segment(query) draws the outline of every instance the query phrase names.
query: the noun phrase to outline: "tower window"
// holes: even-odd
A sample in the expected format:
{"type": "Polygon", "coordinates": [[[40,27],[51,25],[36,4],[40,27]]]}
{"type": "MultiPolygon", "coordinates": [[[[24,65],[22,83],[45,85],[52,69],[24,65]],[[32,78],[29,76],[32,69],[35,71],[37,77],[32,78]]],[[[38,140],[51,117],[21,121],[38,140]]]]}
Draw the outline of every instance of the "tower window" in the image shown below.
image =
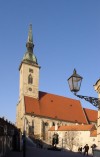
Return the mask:
{"type": "Polygon", "coordinates": [[[29,69],[29,72],[33,73],[33,69],[29,69]]]}
{"type": "Polygon", "coordinates": [[[28,84],[32,84],[33,83],[33,79],[31,73],[28,77],[28,84]]]}

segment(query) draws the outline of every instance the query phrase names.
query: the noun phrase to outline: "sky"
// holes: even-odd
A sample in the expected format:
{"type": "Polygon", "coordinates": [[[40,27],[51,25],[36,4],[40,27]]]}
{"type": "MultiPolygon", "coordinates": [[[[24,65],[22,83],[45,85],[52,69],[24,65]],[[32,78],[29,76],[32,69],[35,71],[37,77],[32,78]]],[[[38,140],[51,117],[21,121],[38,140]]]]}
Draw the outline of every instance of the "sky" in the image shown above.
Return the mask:
{"type": "Polygon", "coordinates": [[[72,75],[74,68],[76,69],[78,74],[82,76],[83,78],[81,89],[78,94],[87,96],[98,97],[98,95],[95,90],[93,86],[100,77],[100,0],[36,0],[0,0],[0,77],[0,117],[4,117],[10,121],[14,123],[16,120],[16,106],[18,102],[19,98],[19,66],[26,50],[26,44],[28,35],[29,25],[32,24],[33,33],[34,49],[34,53],[37,58],[38,63],[41,67],[40,71],[39,90],[41,91],[75,99],[80,100],[83,107],[92,109],[96,109],[93,105],[85,101],[78,98],[71,93],[68,84],[67,79],[72,75]]]}

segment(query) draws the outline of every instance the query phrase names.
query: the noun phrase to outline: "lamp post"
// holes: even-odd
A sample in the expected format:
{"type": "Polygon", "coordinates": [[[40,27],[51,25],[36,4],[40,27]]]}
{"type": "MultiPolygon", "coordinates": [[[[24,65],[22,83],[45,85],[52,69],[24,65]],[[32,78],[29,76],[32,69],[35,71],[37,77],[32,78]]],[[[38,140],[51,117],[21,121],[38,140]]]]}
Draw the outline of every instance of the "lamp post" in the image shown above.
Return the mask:
{"type": "Polygon", "coordinates": [[[97,129],[97,134],[98,144],[98,148],[96,149],[94,149],[94,157],[100,157],[100,98],[91,97],[89,96],[77,95],[77,93],[80,89],[82,80],[83,78],[79,75],[77,73],[75,69],[74,68],[73,74],[68,78],[68,82],[70,90],[70,91],[74,93],[74,95],[82,99],[84,99],[89,102],[94,106],[98,108],[98,113],[97,126],[98,124],[97,129]]]}
{"type": "Polygon", "coordinates": [[[23,132],[23,157],[26,157],[26,117],[24,115],[23,119],[24,117],[24,121],[23,132]]]}

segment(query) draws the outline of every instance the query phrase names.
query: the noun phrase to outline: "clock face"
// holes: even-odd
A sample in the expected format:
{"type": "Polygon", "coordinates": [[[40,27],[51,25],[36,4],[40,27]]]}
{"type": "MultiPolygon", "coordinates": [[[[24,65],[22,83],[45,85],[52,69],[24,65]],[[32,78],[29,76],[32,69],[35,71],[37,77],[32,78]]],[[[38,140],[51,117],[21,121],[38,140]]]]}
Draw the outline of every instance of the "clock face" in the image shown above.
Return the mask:
{"type": "Polygon", "coordinates": [[[32,88],[29,88],[29,91],[32,91],[32,88]]]}
{"type": "Polygon", "coordinates": [[[34,97],[37,97],[38,92],[37,94],[37,89],[34,88],[34,86],[28,86],[30,85],[27,86],[26,84],[25,89],[25,93],[34,97]]]}

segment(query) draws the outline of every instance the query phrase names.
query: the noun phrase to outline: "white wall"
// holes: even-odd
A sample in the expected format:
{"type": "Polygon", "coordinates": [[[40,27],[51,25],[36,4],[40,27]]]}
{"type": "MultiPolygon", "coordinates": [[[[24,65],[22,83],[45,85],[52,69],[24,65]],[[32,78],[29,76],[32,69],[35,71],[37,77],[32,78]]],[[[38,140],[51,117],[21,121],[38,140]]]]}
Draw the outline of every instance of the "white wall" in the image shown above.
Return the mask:
{"type": "MultiPolygon", "coordinates": [[[[92,152],[92,148],[91,150],[92,143],[93,145],[95,142],[96,146],[98,144],[97,141],[97,137],[90,137],[90,131],[77,131],[76,137],[75,138],[74,143],[76,143],[73,148],[73,151],[77,152],[78,151],[78,147],[80,146],[84,147],[87,143],[89,145],[90,149],[89,150],[89,154],[93,153],[92,152]]],[[[54,133],[58,133],[59,137],[59,142],[58,147],[61,147],[62,149],[62,147],[66,149],[68,149],[66,141],[66,132],[68,131],[49,131],[48,136],[50,137],[47,139],[50,139],[50,144],[53,144],[51,143],[52,139],[54,133]]]]}

